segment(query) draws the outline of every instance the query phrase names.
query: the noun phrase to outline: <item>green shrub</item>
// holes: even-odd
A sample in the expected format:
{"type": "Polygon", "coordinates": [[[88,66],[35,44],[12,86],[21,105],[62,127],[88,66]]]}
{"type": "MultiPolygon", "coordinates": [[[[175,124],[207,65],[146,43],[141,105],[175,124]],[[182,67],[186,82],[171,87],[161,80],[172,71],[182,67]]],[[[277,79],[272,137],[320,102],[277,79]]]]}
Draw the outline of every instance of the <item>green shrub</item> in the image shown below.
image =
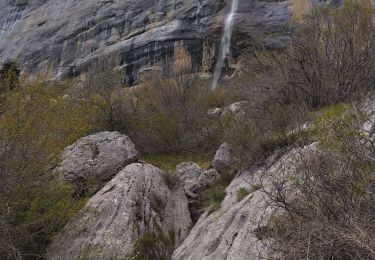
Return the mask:
{"type": "Polygon", "coordinates": [[[214,154],[210,152],[197,151],[195,152],[188,152],[168,153],[141,154],[141,160],[145,161],[157,167],[166,172],[175,172],[176,166],[184,162],[192,161],[198,164],[204,169],[208,169],[211,165],[214,154]]]}
{"type": "Polygon", "coordinates": [[[20,88],[14,89],[8,92],[4,105],[4,113],[0,114],[0,174],[1,178],[0,187],[0,233],[8,235],[0,237],[0,258],[12,258],[18,255],[34,255],[42,257],[48,242],[53,236],[85,203],[84,199],[73,199],[71,195],[72,191],[70,185],[62,184],[50,170],[56,165],[62,149],[80,137],[87,134],[94,128],[93,123],[96,113],[95,105],[89,100],[78,102],[72,102],[57,95],[54,88],[40,80],[29,82],[22,82],[20,88]]]}
{"type": "Polygon", "coordinates": [[[374,89],[375,76],[375,47],[374,42],[375,36],[373,24],[373,11],[372,2],[368,0],[358,1],[347,0],[340,9],[330,5],[318,6],[312,9],[310,14],[303,17],[301,23],[292,25],[294,29],[291,35],[291,40],[284,52],[270,54],[271,68],[266,71],[266,83],[271,91],[271,95],[276,98],[276,102],[289,103],[304,103],[310,108],[316,108],[347,101],[360,96],[374,89]]]}
{"type": "Polygon", "coordinates": [[[295,178],[290,178],[289,174],[280,173],[276,178],[271,176],[269,182],[272,186],[267,190],[273,208],[280,209],[281,214],[277,214],[271,219],[260,235],[269,237],[273,242],[272,246],[277,257],[285,257],[289,259],[302,259],[308,254],[311,259],[374,259],[375,238],[374,233],[375,213],[375,178],[374,147],[363,134],[361,130],[364,120],[363,116],[355,106],[346,104],[339,104],[322,109],[314,122],[313,133],[320,142],[319,149],[305,154],[301,153],[301,162],[298,167],[295,178]]]}
{"type": "Polygon", "coordinates": [[[214,211],[220,208],[222,202],[225,198],[226,194],[225,190],[229,184],[230,184],[234,177],[234,173],[224,173],[219,176],[213,183],[200,194],[199,200],[200,208],[201,210],[205,210],[214,211]]]}
{"type": "Polygon", "coordinates": [[[224,123],[224,138],[225,142],[230,143],[234,153],[235,161],[240,164],[240,167],[247,167],[241,164],[257,163],[263,161],[278,149],[288,147],[305,143],[308,136],[302,130],[293,130],[304,123],[306,116],[306,112],[305,107],[294,105],[285,105],[275,104],[268,101],[258,104],[254,109],[253,105],[245,109],[245,114],[239,117],[230,117],[224,123]]]}
{"type": "Polygon", "coordinates": [[[20,77],[20,70],[18,69],[18,65],[14,62],[8,62],[4,64],[0,70],[0,95],[10,90],[12,90],[18,88],[20,84],[19,75],[20,77]]]}
{"type": "Polygon", "coordinates": [[[241,188],[237,190],[236,195],[238,201],[242,201],[246,196],[247,198],[248,193],[249,195],[250,193],[246,188],[242,187],[241,188]]]}
{"type": "Polygon", "coordinates": [[[207,111],[210,107],[210,103],[216,103],[218,93],[212,93],[209,86],[196,78],[196,74],[192,73],[190,66],[169,64],[164,66],[162,71],[156,71],[139,86],[133,89],[124,90],[122,103],[119,107],[116,116],[121,123],[118,129],[129,134],[140,148],[145,152],[177,152],[183,150],[201,148],[211,148],[214,142],[219,140],[213,136],[213,121],[207,116],[207,111]]]}
{"type": "Polygon", "coordinates": [[[156,259],[165,260],[170,259],[173,248],[173,239],[175,238],[168,237],[161,233],[160,229],[157,234],[154,232],[147,232],[138,238],[134,244],[132,252],[129,257],[130,260],[151,260],[156,259]]]}

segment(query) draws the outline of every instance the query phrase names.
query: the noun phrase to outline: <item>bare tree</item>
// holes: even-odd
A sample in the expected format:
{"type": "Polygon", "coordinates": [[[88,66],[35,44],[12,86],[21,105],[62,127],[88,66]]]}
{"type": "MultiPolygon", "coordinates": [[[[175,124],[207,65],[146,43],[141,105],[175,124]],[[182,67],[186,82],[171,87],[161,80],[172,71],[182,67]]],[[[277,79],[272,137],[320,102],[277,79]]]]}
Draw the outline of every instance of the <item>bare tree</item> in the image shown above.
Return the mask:
{"type": "Polygon", "coordinates": [[[310,15],[305,16],[301,24],[294,24],[290,42],[285,53],[279,54],[272,53],[273,65],[267,75],[274,79],[273,86],[277,93],[277,97],[285,102],[304,102],[311,107],[318,107],[347,100],[373,89],[375,81],[375,36],[372,23],[373,11],[371,1],[345,1],[344,6],[338,9],[331,7],[316,7],[310,15]]]}
{"type": "Polygon", "coordinates": [[[282,210],[280,214],[275,215],[263,229],[262,236],[271,239],[275,255],[285,259],[375,259],[375,171],[374,148],[363,145],[365,139],[359,128],[361,117],[357,112],[349,112],[331,124],[325,135],[329,136],[329,140],[320,142],[319,150],[307,155],[301,154],[301,163],[293,177],[282,172],[275,176],[270,177],[271,188],[262,190],[268,195],[271,202],[271,206],[282,210]]]}

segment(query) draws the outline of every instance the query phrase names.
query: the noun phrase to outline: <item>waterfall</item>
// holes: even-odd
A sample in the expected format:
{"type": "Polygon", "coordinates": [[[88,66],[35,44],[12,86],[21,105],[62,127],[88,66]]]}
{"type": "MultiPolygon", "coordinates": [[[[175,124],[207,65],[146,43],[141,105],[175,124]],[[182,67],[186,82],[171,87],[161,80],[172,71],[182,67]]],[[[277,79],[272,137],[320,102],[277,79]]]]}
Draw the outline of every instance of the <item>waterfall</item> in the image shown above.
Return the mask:
{"type": "Polygon", "coordinates": [[[230,47],[233,30],[234,24],[234,16],[238,8],[239,2],[239,0],[232,0],[231,5],[230,11],[228,15],[225,20],[225,24],[224,29],[222,36],[219,53],[218,59],[215,67],[214,78],[213,77],[212,89],[216,88],[221,75],[222,68],[224,64],[224,62],[230,50],[230,47]]]}

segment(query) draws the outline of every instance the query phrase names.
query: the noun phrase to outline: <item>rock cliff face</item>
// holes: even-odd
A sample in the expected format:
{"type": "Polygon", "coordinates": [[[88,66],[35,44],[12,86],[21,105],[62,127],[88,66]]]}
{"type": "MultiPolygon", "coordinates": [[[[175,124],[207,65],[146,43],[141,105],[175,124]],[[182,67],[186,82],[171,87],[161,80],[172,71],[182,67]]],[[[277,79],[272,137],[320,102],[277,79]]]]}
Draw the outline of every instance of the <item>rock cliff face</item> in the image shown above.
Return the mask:
{"type": "MultiPolygon", "coordinates": [[[[117,0],[2,0],[0,4],[0,63],[10,60],[16,60],[21,66],[23,70],[31,73],[42,72],[48,73],[53,78],[75,75],[79,73],[92,61],[102,54],[116,54],[118,66],[122,68],[129,83],[137,79],[139,70],[169,59],[184,59],[188,57],[193,65],[202,71],[211,71],[215,60],[216,49],[223,19],[228,11],[228,0],[117,0]]],[[[272,36],[268,42],[278,44],[281,38],[274,35],[287,21],[290,15],[289,7],[295,1],[268,1],[242,0],[237,17],[237,31],[248,36],[244,37],[250,39],[263,31],[272,36]]]]}

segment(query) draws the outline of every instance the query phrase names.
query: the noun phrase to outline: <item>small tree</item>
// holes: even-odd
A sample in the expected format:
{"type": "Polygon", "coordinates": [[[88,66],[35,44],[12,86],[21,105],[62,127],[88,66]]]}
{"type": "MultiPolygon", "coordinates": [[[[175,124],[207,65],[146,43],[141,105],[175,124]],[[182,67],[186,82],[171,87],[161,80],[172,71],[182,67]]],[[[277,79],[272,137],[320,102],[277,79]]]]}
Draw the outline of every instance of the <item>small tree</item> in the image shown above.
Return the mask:
{"type": "Polygon", "coordinates": [[[332,117],[330,112],[326,117],[318,119],[318,128],[320,143],[319,149],[300,154],[300,162],[293,176],[282,169],[274,176],[269,176],[266,182],[269,187],[262,190],[269,196],[271,206],[279,210],[262,231],[261,237],[271,238],[272,242],[271,247],[274,251],[277,258],[292,259],[375,259],[375,178],[374,147],[364,145],[367,138],[359,131],[363,116],[354,109],[349,108],[332,117]]]}
{"type": "Polygon", "coordinates": [[[0,115],[3,111],[3,107],[6,97],[8,91],[11,90],[18,88],[20,84],[19,80],[20,72],[16,63],[14,62],[6,62],[0,70],[0,115]]]}
{"type": "Polygon", "coordinates": [[[83,205],[84,199],[73,199],[71,195],[71,188],[57,180],[57,176],[51,173],[51,168],[58,162],[60,153],[62,149],[80,137],[88,133],[93,127],[92,121],[96,116],[96,107],[86,99],[76,103],[63,98],[56,93],[58,90],[44,82],[37,80],[32,82],[21,82],[22,87],[9,92],[4,102],[4,111],[0,116],[0,235],[0,259],[17,259],[42,258],[47,244],[53,236],[83,205]]]}
{"type": "Polygon", "coordinates": [[[207,101],[210,94],[209,88],[200,84],[188,60],[177,64],[164,64],[162,70],[154,71],[148,78],[138,93],[143,93],[137,98],[140,103],[141,108],[139,116],[141,120],[138,125],[141,134],[147,137],[149,144],[165,151],[176,151],[182,148],[188,149],[197,144],[204,134],[203,130],[206,124],[208,124],[207,115],[208,106],[207,101]]]}
{"type": "Polygon", "coordinates": [[[329,6],[315,8],[310,14],[305,16],[301,24],[293,24],[294,29],[291,41],[285,53],[278,56],[273,54],[274,64],[268,75],[275,79],[273,83],[279,98],[287,103],[304,102],[310,107],[318,107],[347,100],[374,88],[375,78],[375,35],[372,23],[373,19],[373,10],[371,1],[367,0],[360,1],[352,0],[346,0],[343,6],[337,9],[329,6]]]}
{"type": "Polygon", "coordinates": [[[15,89],[15,88],[19,87],[19,81],[20,71],[18,68],[17,64],[14,62],[6,62],[0,70],[0,94],[4,93],[9,90],[15,89]]]}
{"type": "Polygon", "coordinates": [[[103,121],[105,125],[104,127],[110,130],[115,130],[117,124],[115,114],[116,109],[120,102],[120,97],[119,93],[121,89],[123,82],[123,76],[120,70],[116,69],[116,61],[115,57],[110,55],[101,57],[95,62],[89,66],[85,75],[86,77],[83,84],[83,93],[85,97],[96,96],[102,101],[102,110],[101,121],[103,121]]]}

